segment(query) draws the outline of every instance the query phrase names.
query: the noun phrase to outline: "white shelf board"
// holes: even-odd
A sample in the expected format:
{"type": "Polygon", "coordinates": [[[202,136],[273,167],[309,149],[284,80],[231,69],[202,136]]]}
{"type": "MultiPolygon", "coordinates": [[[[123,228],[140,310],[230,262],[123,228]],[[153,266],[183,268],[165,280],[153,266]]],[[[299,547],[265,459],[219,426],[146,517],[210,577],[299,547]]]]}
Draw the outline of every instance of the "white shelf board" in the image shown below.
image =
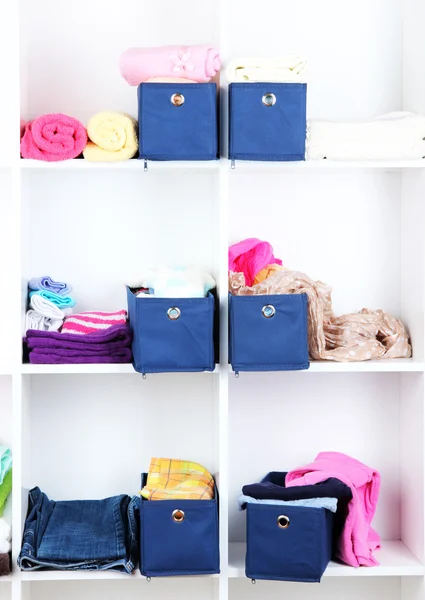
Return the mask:
{"type": "MultiPolygon", "coordinates": [[[[19,579],[22,581],[69,581],[92,580],[102,581],[103,580],[131,580],[138,579],[143,581],[148,585],[145,576],[142,576],[138,568],[130,574],[111,571],[106,570],[102,571],[61,571],[57,570],[47,571],[38,571],[18,572],[13,575],[13,579],[19,579]]],[[[220,574],[210,575],[186,576],[191,578],[196,577],[197,579],[212,578],[218,578],[220,574]]],[[[185,576],[179,576],[172,579],[185,579],[185,576]]]]}
{"type": "MultiPolygon", "coordinates": [[[[235,170],[231,170],[231,162],[226,157],[218,160],[206,161],[148,161],[148,173],[153,170],[167,170],[172,169],[202,171],[213,171],[222,168],[233,172],[256,171],[272,171],[276,172],[292,170],[317,170],[370,169],[391,171],[405,169],[425,169],[425,160],[393,161],[333,161],[323,160],[288,162],[247,161],[237,160],[235,170]]],[[[19,159],[17,165],[23,169],[50,170],[106,170],[137,171],[144,172],[144,161],[136,159],[126,161],[105,163],[87,161],[83,159],[76,159],[54,162],[50,162],[27,159],[19,159]]]]}
{"type": "MultiPolygon", "coordinates": [[[[48,162],[29,159],[20,159],[18,165],[24,169],[51,170],[108,170],[137,171],[144,173],[144,160],[132,159],[127,161],[113,162],[92,162],[81,159],[77,159],[54,162],[48,162]]],[[[148,161],[148,170],[147,175],[151,171],[173,169],[207,171],[218,170],[220,165],[220,160],[214,160],[210,161],[148,161]]]]}
{"type": "MultiPolygon", "coordinates": [[[[310,368],[306,370],[292,371],[261,371],[261,373],[279,373],[284,374],[288,372],[301,374],[318,373],[356,373],[379,372],[425,372],[425,361],[421,361],[412,359],[385,359],[378,360],[355,362],[312,361],[310,363],[310,368]]],[[[243,377],[247,372],[241,371],[239,376],[243,377]]],[[[229,364],[229,371],[233,373],[232,367],[229,364]]],[[[254,371],[257,373],[260,371],[254,371]]]]}
{"type": "MultiPolygon", "coordinates": [[[[367,169],[386,170],[390,171],[404,169],[425,169],[425,159],[420,160],[401,160],[397,161],[391,160],[345,161],[317,160],[306,161],[284,162],[248,161],[236,160],[234,172],[253,170],[261,171],[265,170],[269,171],[298,170],[332,170],[337,169],[341,170],[346,169],[367,169]]],[[[229,161],[226,161],[228,164],[230,169],[229,161]]]]}
{"type": "Polygon", "coordinates": [[[412,359],[404,359],[389,359],[355,362],[348,362],[318,361],[311,361],[309,372],[333,372],[337,373],[350,372],[424,372],[425,368],[425,362],[412,359]]]}
{"type": "MultiPolygon", "coordinates": [[[[384,360],[344,363],[340,363],[328,361],[311,361],[309,370],[294,371],[301,374],[318,373],[356,373],[379,372],[425,372],[425,362],[412,359],[386,359],[384,360]]],[[[22,364],[20,372],[26,375],[67,374],[129,374],[142,375],[134,370],[132,364],[69,364],[59,365],[43,364],[39,365],[29,364],[22,364]]],[[[3,371],[0,366],[0,375],[7,375],[11,373],[11,369],[3,371]]],[[[214,373],[219,373],[221,368],[217,365],[214,373]]],[[[229,372],[233,371],[229,364],[229,372]]],[[[205,370],[204,374],[212,374],[205,370]]],[[[148,376],[153,376],[156,374],[148,374],[148,376]]],[[[279,373],[285,374],[286,370],[279,373]]],[[[245,372],[241,372],[242,377],[245,372]]],[[[168,375],[173,375],[173,373],[168,373],[168,375]]]]}
{"type": "MultiPolygon", "coordinates": [[[[31,375],[60,374],[131,374],[143,376],[134,370],[132,364],[65,364],[61,365],[53,364],[25,364],[21,365],[21,373],[31,375]]],[[[193,373],[193,375],[200,374],[212,374],[220,371],[218,365],[213,372],[206,371],[197,373],[193,373]]],[[[162,375],[178,375],[186,373],[162,373],[162,375]]],[[[146,376],[151,377],[161,374],[149,374],[146,376]]]]}
{"type": "MultiPolygon", "coordinates": [[[[331,576],[336,577],[371,577],[394,576],[423,576],[425,572],[425,567],[420,562],[407,548],[401,541],[383,541],[381,550],[376,552],[376,557],[380,564],[379,566],[367,568],[355,568],[333,562],[330,562],[324,574],[327,577],[331,576]]],[[[228,576],[234,578],[245,577],[245,561],[246,543],[229,543],[229,561],[228,576]]]]}

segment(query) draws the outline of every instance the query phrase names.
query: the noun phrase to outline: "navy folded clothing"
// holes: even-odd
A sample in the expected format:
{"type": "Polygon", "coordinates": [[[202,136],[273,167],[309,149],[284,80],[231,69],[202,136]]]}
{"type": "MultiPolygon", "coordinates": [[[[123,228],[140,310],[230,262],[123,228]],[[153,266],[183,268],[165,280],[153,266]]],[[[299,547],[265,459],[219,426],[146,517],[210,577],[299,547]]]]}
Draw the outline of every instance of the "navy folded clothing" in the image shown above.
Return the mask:
{"type": "Polygon", "coordinates": [[[127,494],[99,500],[52,501],[37,487],[29,491],[29,500],[28,515],[26,519],[21,552],[18,558],[18,565],[25,571],[41,569],[82,570],[102,570],[109,569],[131,573],[137,561],[139,536],[137,511],[139,503],[138,496],[131,499],[127,494]]]}
{"type": "Polygon", "coordinates": [[[259,499],[288,500],[298,500],[312,498],[322,498],[326,497],[352,500],[352,493],[350,488],[339,480],[335,478],[330,478],[323,482],[314,485],[298,486],[286,488],[285,483],[286,472],[271,472],[261,482],[243,486],[242,490],[244,495],[259,499]]]}

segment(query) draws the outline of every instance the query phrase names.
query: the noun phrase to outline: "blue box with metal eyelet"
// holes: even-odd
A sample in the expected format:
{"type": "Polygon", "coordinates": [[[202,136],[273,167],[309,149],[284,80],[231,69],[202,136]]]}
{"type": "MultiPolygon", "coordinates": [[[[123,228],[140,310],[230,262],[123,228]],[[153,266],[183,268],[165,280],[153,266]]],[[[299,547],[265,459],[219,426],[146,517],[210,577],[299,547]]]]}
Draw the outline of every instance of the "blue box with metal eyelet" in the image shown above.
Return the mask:
{"type": "Polygon", "coordinates": [[[306,101],[307,87],[305,83],[232,83],[229,87],[229,159],[261,161],[305,161],[306,129],[306,101]]]}
{"type": "MultiPolygon", "coordinates": [[[[216,574],[220,572],[218,509],[218,495],[216,486],[214,486],[214,498],[210,500],[148,500],[142,497],[140,501],[140,568],[141,574],[148,577],[163,576],[176,576],[216,574]]],[[[142,476],[142,489],[147,479],[145,472],[142,476]]]]}
{"type": "MultiPolygon", "coordinates": [[[[253,580],[258,579],[303,582],[319,582],[332,556],[334,539],[334,513],[325,508],[271,504],[256,504],[246,503],[247,543],[245,568],[246,576],[253,580]]],[[[285,473],[270,473],[261,481],[274,483],[284,479],[285,473]]]]}
{"type": "Polygon", "coordinates": [[[307,294],[235,296],[229,294],[229,360],[235,373],[242,371],[267,371],[300,370],[309,368],[307,311],[308,307],[307,294]]]}
{"type": "Polygon", "coordinates": [[[193,161],[202,160],[214,160],[218,158],[218,108],[217,87],[215,83],[176,84],[172,83],[141,83],[138,90],[139,138],[139,158],[160,161],[183,160],[193,161]]]}
{"type": "Polygon", "coordinates": [[[210,292],[206,298],[162,298],[136,297],[131,288],[127,287],[128,317],[133,336],[132,348],[134,369],[141,373],[180,372],[190,372],[213,371],[215,367],[214,329],[215,305],[214,295],[210,292]]]}

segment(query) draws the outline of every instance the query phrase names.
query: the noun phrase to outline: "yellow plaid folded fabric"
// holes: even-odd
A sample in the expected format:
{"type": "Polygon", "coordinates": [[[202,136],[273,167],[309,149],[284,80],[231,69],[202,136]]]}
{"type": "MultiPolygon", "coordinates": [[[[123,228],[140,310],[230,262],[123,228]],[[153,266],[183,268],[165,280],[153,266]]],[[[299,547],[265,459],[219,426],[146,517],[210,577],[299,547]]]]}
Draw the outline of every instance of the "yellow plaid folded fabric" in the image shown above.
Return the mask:
{"type": "Polygon", "coordinates": [[[174,459],[154,458],[151,461],[146,485],[141,491],[141,495],[145,498],[149,500],[186,499],[204,499],[208,500],[214,498],[214,481],[212,475],[203,467],[197,463],[193,462],[174,459]]]}

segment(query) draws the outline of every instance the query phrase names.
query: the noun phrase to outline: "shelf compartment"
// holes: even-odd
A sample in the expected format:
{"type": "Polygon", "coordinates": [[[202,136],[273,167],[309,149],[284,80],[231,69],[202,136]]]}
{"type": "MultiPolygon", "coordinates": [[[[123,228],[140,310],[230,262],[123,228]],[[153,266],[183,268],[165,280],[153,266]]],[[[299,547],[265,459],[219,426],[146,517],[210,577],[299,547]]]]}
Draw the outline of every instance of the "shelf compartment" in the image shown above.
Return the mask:
{"type": "MultiPolygon", "coordinates": [[[[384,541],[380,550],[376,552],[376,557],[380,563],[379,566],[371,568],[355,568],[340,564],[331,561],[328,566],[323,577],[360,577],[423,576],[425,573],[425,567],[406,547],[401,541],[384,541]]],[[[245,562],[246,544],[243,542],[234,542],[229,544],[229,565],[228,574],[230,578],[234,578],[245,577],[245,562]]]]}

